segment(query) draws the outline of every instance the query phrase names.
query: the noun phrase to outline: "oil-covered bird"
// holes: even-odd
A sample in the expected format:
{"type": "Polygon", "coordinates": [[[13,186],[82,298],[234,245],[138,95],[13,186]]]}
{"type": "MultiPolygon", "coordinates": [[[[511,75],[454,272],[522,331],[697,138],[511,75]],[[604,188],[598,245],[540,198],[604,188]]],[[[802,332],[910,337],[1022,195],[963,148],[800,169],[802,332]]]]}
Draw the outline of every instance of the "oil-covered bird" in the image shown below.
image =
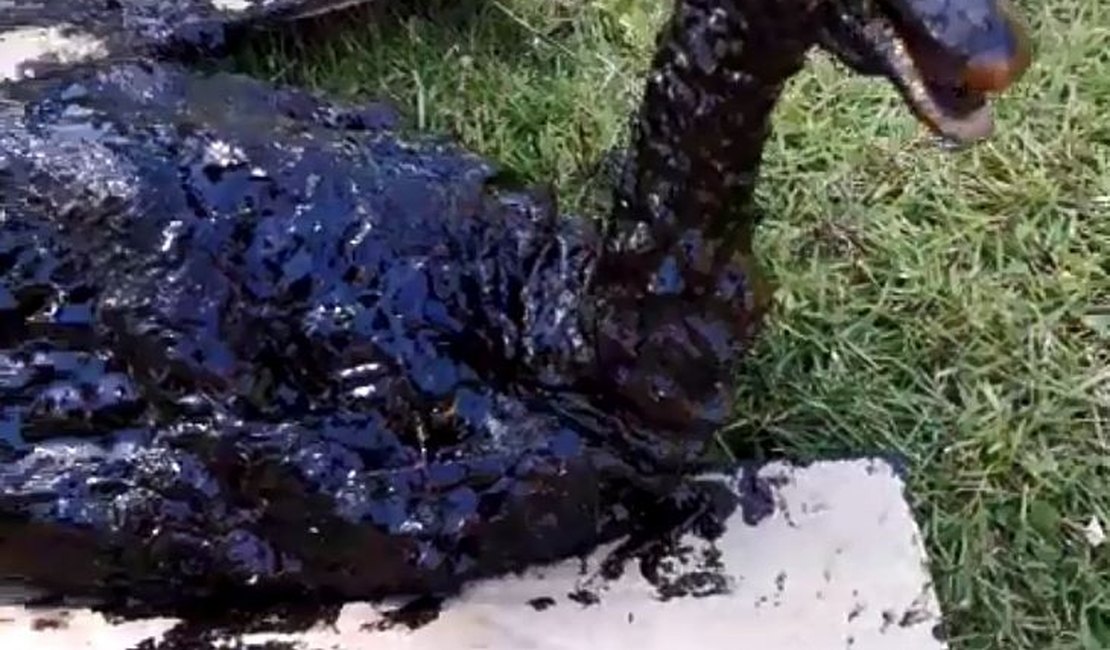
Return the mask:
{"type": "Polygon", "coordinates": [[[1030,62],[1026,31],[1004,0],[679,0],[662,31],[607,225],[564,213],[529,193],[497,187],[490,164],[442,139],[399,136],[381,107],[345,105],[234,74],[201,74],[163,57],[67,66],[1,86],[0,108],[0,573],[48,591],[160,603],[252,590],[358,598],[448,588],[461,580],[577,552],[628,528],[645,508],[674,496],[683,475],[730,413],[731,379],[761,321],[764,303],[752,254],[753,192],[776,101],[811,49],[823,47],[857,72],[890,79],[925,125],[951,140],[974,141],[991,132],[989,98],[1015,81],[1030,62]]]}

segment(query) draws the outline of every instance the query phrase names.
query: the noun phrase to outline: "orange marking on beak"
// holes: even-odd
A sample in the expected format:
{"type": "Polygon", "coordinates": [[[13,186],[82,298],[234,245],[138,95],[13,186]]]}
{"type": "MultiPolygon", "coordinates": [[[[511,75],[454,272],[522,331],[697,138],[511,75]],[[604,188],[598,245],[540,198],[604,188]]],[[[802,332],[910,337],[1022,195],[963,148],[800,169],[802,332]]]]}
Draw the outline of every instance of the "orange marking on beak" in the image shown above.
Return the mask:
{"type": "Polygon", "coordinates": [[[1013,52],[1006,56],[995,53],[975,58],[968,62],[962,74],[965,85],[971,90],[982,93],[1000,93],[1015,83],[1030,66],[1032,58],[1032,46],[1028,26],[1019,16],[1008,0],[999,0],[999,10],[1004,16],[1008,26],[1016,41],[1016,46],[1013,52]]]}

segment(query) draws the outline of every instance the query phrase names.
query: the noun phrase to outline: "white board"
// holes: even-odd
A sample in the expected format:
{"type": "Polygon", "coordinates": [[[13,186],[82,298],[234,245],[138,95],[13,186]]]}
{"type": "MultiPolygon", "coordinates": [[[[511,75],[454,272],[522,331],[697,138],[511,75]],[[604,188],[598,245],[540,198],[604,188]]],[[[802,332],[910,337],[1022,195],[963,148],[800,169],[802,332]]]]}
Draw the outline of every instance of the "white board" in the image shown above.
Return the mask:
{"type": "MultiPolygon", "coordinates": [[[[389,606],[357,603],[344,607],[335,623],[294,634],[251,634],[238,639],[246,643],[293,642],[306,650],[441,650],[650,650],[740,648],[822,650],[941,650],[948,647],[938,636],[940,617],[918,530],[905,499],[903,482],[888,463],[872,458],[797,467],[776,463],[762,467],[758,474],[773,486],[774,512],[752,527],[743,522],[739,511],[715,544],[731,587],[725,594],[663,600],[635,567],[617,580],[600,580],[594,571],[606,551],[601,548],[585,568],[578,559],[515,576],[475,583],[455,599],[444,603],[437,619],[413,631],[403,626],[367,631],[389,606]],[[565,597],[585,587],[596,593],[599,601],[586,606],[565,597]],[[540,610],[528,602],[547,598],[555,601],[540,610]]],[[[174,626],[173,620],[134,621],[115,627],[88,610],[28,610],[12,605],[0,607],[0,648],[46,650],[125,650],[174,626]]]]}

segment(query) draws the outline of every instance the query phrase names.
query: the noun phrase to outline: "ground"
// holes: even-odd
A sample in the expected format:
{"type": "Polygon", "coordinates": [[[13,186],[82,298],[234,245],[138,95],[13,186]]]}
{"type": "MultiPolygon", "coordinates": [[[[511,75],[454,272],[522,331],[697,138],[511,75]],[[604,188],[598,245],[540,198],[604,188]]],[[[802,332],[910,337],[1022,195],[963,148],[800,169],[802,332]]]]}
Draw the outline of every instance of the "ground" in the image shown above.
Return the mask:
{"type": "MultiPolygon", "coordinates": [[[[924,529],[955,649],[1110,648],[1110,544],[1101,547],[1091,525],[1110,526],[1110,77],[1110,5],[1103,0],[1026,0],[1023,7],[1036,33],[1037,61],[1023,83],[998,104],[999,132],[991,142],[960,153],[942,150],[920,130],[885,83],[854,78],[822,56],[792,86],[779,114],[760,195],[769,217],[757,241],[761,259],[778,281],[777,310],[749,366],[738,379],[739,403],[735,424],[720,436],[727,454],[771,453],[803,458],[894,450],[909,459],[914,505],[924,529]]],[[[659,23],[671,3],[660,0],[468,0],[421,18],[378,26],[356,19],[306,49],[267,38],[241,54],[238,61],[253,72],[349,96],[394,98],[413,126],[451,134],[498,163],[517,180],[552,185],[568,210],[594,211],[605,182],[598,163],[623,139],[659,23]]]]}

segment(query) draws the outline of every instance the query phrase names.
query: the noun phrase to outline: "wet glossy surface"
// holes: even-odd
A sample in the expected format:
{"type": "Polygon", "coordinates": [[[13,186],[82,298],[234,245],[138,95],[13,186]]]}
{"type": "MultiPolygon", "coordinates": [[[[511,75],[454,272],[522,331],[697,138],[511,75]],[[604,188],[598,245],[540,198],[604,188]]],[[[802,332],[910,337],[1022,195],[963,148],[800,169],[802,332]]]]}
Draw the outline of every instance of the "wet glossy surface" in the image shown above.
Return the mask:
{"type": "Polygon", "coordinates": [[[344,108],[238,76],[205,77],[162,64],[120,64],[81,69],[8,88],[0,128],[0,190],[5,199],[0,228],[0,405],[5,463],[0,468],[0,572],[26,576],[65,590],[112,584],[152,588],[146,599],[203,592],[222,583],[323,588],[350,595],[425,588],[461,576],[570,552],[589,544],[628,508],[618,503],[628,481],[655,488],[699,451],[711,428],[684,419],[671,429],[631,411],[596,357],[589,287],[599,240],[586,222],[560,217],[524,195],[489,192],[489,165],[444,143],[406,143],[383,129],[393,118],[385,107],[344,108]],[[58,555],[75,570],[57,572],[58,555]]]}
{"type": "Polygon", "coordinates": [[[15,577],[53,592],[140,601],[154,609],[205,599],[208,612],[248,591],[259,601],[370,598],[390,593],[439,591],[469,578],[586,550],[612,534],[629,533],[650,568],[657,538],[692,523],[713,499],[682,481],[730,411],[734,366],[759,326],[766,298],[751,260],[752,196],[772,110],[786,79],[798,70],[825,14],[804,0],[755,0],[743,7],[707,0],[682,0],[661,38],[609,229],[600,234],[589,220],[559,214],[542,199],[495,186],[490,164],[444,141],[400,137],[386,106],[345,106],[236,75],[203,75],[169,62],[109,62],[52,71],[45,78],[0,85],[0,577],[15,577]]]}
{"type": "MultiPolygon", "coordinates": [[[[585,244],[570,222],[558,222],[525,201],[497,200],[483,192],[489,170],[480,160],[438,145],[410,146],[372,129],[391,120],[384,110],[343,111],[294,92],[274,94],[256,81],[228,76],[205,79],[162,65],[123,65],[76,72],[9,90],[7,99],[28,104],[5,111],[0,132],[0,190],[6,198],[0,246],[3,294],[0,398],[7,462],[0,470],[5,516],[63,523],[79,537],[103,531],[123,555],[110,567],[88,558],[88,571],[138,579],[326,582],[360,592],[468,569],[487,552],[482,541],[518,516],[533,518],[533,527],[513,526],[505,534],[530,536],[493,552],[508,562],[511,548],[563,552],[595,534],[593,465],[583,452],[585,431],[544,392],[567,387],[557,358],[518,370],[555,349],[578,352],[588,364],[589,350],[573,343],[585,244]]],[[[94,576],[54,572],[47,554],[41,577],[82,584],[94,576]]],[[[17,553],[6,547],[0,555],[5,571],[25,571],[17,553]]],[[[78,546],[68,540],[56,551],[73,554],[78,546]]]]}
{"type": "Polygon", "coordinates": [[[971,64],[979,58],[1003,61],[1022,59],[1028,64],[1028,47],[1027,36],[1015,29],[1016,11],[1010,4],[1011,0],[889,0],[906,24],[945,50],[949,55],[971,64]]]}

